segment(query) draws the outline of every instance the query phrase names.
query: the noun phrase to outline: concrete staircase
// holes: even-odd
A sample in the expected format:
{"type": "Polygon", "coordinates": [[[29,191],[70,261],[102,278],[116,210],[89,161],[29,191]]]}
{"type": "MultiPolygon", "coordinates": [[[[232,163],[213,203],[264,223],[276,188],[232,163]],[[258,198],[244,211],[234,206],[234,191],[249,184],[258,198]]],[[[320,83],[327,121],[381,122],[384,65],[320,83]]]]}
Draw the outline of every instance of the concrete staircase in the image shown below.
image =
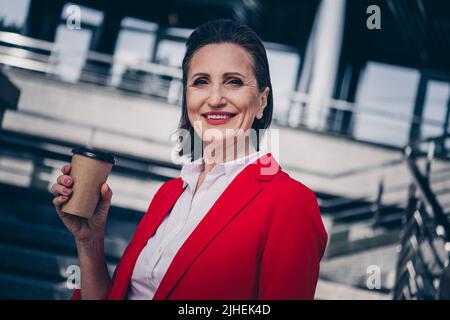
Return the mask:
{"type": "MultiPolygon", "coordinates": [[[[66,287],[69,266],[78,264],[75,244],[72,236],[65,228],[54,210],[51,201],[53,196],[47,192],[0,184],[0,192],[2,196],[0,207],[0,298],[7,299],[65,299],[69,297],[72,291],[66,287]]],[[[142,213],[118,207],[113,207],[110,212],[105,241],[105,251],[110,271],[112,271],[131,238],[142,213]]]]}

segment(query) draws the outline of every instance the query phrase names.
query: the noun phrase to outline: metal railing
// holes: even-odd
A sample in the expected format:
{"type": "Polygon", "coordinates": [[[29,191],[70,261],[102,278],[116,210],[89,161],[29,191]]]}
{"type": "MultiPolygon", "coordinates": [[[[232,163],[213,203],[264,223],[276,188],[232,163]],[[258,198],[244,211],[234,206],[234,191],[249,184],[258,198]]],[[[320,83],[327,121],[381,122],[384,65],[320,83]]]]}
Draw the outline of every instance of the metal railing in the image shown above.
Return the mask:
{"type": "MultiPolygon", "coordinates": [[[[434,127],[442,127],[442,122],[434,119],[430,119],[413,115],[414,114],[406,114],[390,111],[382,110],[376,105],[356,103],[343,100],[328,98],[330,99],[323,99],[321,103],[322,114],[332,110],[345,111],[350,112],[355,116],[361,115],[384,119],[399,120],[405,123],[412,124],[416,123],[417,124],[428,125],[434,127]]],[[[293,106],[298,106],[301,108],[299,124],[305,125],[306,121],[308,108],[312,101],[311,95],[303,92],[295,91],[290,94],[290,100],[293,106]]],[[[327,123],[328,127],[336,127],[339,125],[335,122],[339,121],[339,117],[335,117],[332,121],[332,123],[327,123]]],[[[353,128],[354,117],[353,117],[349,126],[353,128]]]]}
{"type": "Polygon", "coordinates": [[[35,39],[11,32],[0,32],[0,64],[7,66],[44,74],[48,77],[65,81],[58,67],[63,63],[63,59],[84,57],[84,64],[75,82],[85,82],[114,87],[118,89],[151,96],[165,100],[172,104],[179,104],[182,90],[181,77],[181,68],[169,66],[136,59],[128,59],[92,51],[82,52],[65,53],[54,43],[35,39]]]}
{"type": "Polygon", "coordinates": [[[449,217],[439,202],[436,195],[432,190],[430,177],[431,169],[431,164],[434,159],[437,142],[448,139],[450,136],[445,135],[435,138],[425,139],[413,145],[408,145],[404,150],[405,159],[413,180],[410,191],[408,208],[401,240],[401,245],[397,265],[395,286],[393,295],[394,299],[450,299],[450,272],[449,268],[450,254],[450,226],[449,217]],[[426,156],[425,169],[420,171],[417,159],[426,156]],[[420,150],[423,143],[428,144],[428,152],[424,153],[420,150]]]}

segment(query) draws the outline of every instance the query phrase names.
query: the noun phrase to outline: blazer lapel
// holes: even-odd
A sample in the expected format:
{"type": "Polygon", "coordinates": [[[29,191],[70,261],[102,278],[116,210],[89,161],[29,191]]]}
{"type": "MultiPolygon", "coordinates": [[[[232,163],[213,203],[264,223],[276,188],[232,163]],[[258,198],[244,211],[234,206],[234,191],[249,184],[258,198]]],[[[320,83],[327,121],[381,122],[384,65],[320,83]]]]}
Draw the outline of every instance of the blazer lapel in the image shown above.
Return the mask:
{"type": "Polygon", "coordinates": [[[183,192],[183,182],[181,178],[179,178],[172,182],[175,185],[170,188],[171,192],[166,192],[167,195],[154,204],[150,206],[142,220],[135,231],[135,235],[125,251],[120,262],[119,263],[116,268],[114,280],[108,299],[115,300],[124,299],[128,289],[129,282],[130,282],[133,270],[139,255],[147,243],[151,236],[155,233],[157,229],[183,192]]]}
{"type": "Polygon", "coordinates": [[[270,153],[257,160],[257,162],[249,165],[237,176],[218,199],[179,250],[162,280],[157,290],[153,299],[156,300],[168,299],[170,295],[183,276],[196,259],[207,246],[221,231],[241,210],[247,204],[264,188],[260,181],[269,181],[279,168],[278,164],[270,153]],[[275,164],[275,170],[263,170],[275,164]]]}

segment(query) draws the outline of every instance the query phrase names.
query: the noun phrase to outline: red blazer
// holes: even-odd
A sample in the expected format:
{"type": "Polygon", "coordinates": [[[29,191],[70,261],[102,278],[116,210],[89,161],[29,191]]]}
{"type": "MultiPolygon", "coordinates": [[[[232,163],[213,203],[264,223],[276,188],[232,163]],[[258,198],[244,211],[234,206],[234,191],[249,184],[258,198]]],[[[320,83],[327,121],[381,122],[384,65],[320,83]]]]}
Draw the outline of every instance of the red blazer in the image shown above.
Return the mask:
{"type": "MultiPolygon", "coordinates": [[[[236,177],[219,198],[179,250],[162,280],[153,298],[157,300],[168,299],[188,300],[203,299],[225,300],[282,299],[313,299],[319,272],[319,264],[327,244],[327,234],[324,228],[316,198],[311,190],[285,173],[269,153],[248,166],[236,177]]],[[[115,270],[111,286],[105,294],[104,299],[125,299],[134,267],[140,253],[149,239],[172,208],[183,191],[183,182],[180,177],[164,183],[155,195],[147,211],[137,228],[133,237],[115,270]]],[[[71,299],[80,299],[80,291],[76,290],[71,299]]]]}

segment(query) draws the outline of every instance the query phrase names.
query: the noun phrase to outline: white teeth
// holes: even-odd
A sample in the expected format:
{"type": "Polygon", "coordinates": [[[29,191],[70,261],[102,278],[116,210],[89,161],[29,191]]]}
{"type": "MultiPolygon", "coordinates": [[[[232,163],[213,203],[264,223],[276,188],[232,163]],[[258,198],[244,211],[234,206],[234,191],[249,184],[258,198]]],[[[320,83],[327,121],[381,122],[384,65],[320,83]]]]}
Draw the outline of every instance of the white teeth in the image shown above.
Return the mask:
{"type": "Polygon", "coordinates": [[[231,118],[232,115],[207,115],[207,118],[210,119],[224,119],[231,118]]]}

